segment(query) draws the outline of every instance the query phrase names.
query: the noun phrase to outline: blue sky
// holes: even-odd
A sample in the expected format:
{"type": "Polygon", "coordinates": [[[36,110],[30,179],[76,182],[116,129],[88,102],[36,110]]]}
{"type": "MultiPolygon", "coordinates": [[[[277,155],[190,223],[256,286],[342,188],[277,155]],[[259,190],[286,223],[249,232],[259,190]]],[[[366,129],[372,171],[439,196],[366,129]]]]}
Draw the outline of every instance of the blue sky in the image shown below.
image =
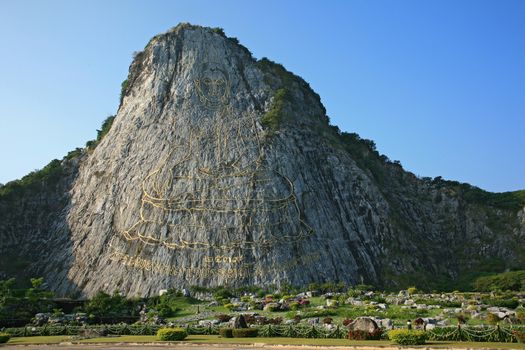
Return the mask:
{"type": "Polygon", "coordinates": [[[379,150],[393,160],[400,160],[405,168],[421,176],[437,176],[470,183],[491,191],[525,189],[525,0],[488,0],[280,1],[162,1],[158,0],[140,1],[48,1],[0,0],[0,184],[18,178],[94,138],[103,118],[116,112],[121,82],[126,78],[133,51],[141,50],[152,36],[183,22],[223,28],[227,35],[236,37],[259,58],[266,56],[304,78],[320,95],[333,124],[375,141],[379,150]]]}

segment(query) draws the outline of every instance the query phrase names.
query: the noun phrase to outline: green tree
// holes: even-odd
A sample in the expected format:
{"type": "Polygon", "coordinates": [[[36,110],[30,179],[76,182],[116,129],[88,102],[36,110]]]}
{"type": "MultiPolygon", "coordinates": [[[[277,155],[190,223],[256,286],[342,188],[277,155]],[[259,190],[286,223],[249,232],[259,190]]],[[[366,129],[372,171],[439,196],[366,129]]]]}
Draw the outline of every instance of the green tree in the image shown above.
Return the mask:
{"type": "Polygon", "coordinates": [[[130,314],[128,305],[128,301],[119,292],[115,292],[112,296],[102,291],[99,291],[94,297],[85,304],[84,309],[88,314],[92,314],[99,317],[116,316],[124,316],[130,314]]]}

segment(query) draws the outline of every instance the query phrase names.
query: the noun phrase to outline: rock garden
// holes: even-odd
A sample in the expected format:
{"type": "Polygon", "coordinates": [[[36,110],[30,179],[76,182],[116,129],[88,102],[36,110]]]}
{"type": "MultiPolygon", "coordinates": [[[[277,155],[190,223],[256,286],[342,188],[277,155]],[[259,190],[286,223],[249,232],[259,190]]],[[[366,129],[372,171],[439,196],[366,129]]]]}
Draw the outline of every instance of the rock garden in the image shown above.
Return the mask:
{"type": "Polygon", "coordinates": [[[69,336],[73,339],[80,339],[129,335],[144,336],[159,335],[159,339],[192,335],[217,335],[223,338],[270,337],[369,340],[389,339],[399,344],[419,344],[426,341],[523,342],[525,331],[525,293],[517,291],[468,292],[422,292],[413,287],[395,292],[379,291],[370,286],[362,285],[351,287],[333,283],[313,284],[302,290],[295,288],[259,288],[229,289],[224,287],[211,289],[193,287],[182,290],[166,290],[151,298],[126,298],[117,293],[112,294],[100,293],[90,300],[77,301],[71,310],[57,308],[65,302],[54,298],[39,283],[23,293],[10,291],[4,280],[0,332],[6,337],[53,336],[69,336]],[[20,319],[5,317],[11,315],[26,316],[33,311],[31,317],[22,325],[14,325],[20,319]]]}

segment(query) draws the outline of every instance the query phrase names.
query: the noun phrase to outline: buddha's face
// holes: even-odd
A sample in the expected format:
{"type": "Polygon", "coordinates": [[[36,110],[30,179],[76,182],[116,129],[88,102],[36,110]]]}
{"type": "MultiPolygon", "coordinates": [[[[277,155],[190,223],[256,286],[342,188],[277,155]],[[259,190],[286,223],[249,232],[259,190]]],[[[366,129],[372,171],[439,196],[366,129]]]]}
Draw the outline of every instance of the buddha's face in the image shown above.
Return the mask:
{"type": "Polygon", "coordinates": [[[196,89],[200,100],[207,108],[216,109],[228,103],[229,93],[229,80],[226,71],[216,63],[205,63],[202,68],[202,73],[196,82],[196,89]]]}

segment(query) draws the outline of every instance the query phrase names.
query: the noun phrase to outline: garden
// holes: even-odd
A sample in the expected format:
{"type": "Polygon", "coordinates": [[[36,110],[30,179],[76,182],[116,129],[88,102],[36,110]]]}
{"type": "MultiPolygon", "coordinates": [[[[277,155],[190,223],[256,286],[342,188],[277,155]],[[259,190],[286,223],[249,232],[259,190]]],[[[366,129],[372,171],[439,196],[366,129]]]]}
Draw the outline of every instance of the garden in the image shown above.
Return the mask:
{"type": "Polygon", "coordinates": [[[52,293],[46,290],[44,280],[32,279],[30,288],[18,289],[14,280],[0,281],[0,342],[18,343],[71,341],[84,342],[95,341],[100,342],[132,340],[136,341],[245,342],[265,342],[279,344],[356,344],[360,342],[379,342],[412,345],[441,342],[463,343],[525,343],[525,294],[520,287],[504,290],[487,283],[481,285],[493,290],[461,292],[435,292],[421,291],[414,287],[394,292],[381,291],[367,285],[347,286],[341,283],[312,284],[303,289],[290,286],[249,287],[236,289],[224,287],[210,288],[196,287],[180,290],[173,289],[161,291],[158,296],[147,298],[127,298],[116,292],[111,294],[100,292],[90,299],[70,298],[54,298],[52,293]]]}

